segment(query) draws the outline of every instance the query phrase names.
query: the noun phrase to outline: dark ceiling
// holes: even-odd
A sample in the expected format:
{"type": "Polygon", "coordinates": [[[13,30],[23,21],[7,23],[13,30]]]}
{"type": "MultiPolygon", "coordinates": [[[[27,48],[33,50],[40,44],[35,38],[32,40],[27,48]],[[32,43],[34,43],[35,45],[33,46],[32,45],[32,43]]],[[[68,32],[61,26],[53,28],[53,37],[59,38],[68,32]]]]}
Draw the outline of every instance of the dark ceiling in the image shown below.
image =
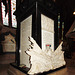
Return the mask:
{"type": "MultiPolygon", "coordinates": [[[[75,19],[75,15],[73,15],[73,12],[75,8],[75,0],[53,0],[58,7],[60,11],[61,14],[61,18],[64,23],[65,26],[64,26],[65,28],[64,28],[64,32],[66,34],[66,33],[69,29],[74,21],[75,19]]],[[[38,0],[38,1],[51,1],[51,0],[38,0]]],[[[28,0],[17,0],[17,1],[21,1],[22,2],[22,1],[28,1],[28,0]]],[[[35,0],[31,0],[31,1],[35,1],[35,0]]],[[[30,1],[30,0],[29,0],[30,1]]]]}
{"type": "Polygon", "coordinates": [[[65,31],[64,29],[65,33],[67,32],[74,21],[75,19],[75,15],[73,15],[73,13],[75,9],[75,0],[54,0],[56,4],[60,9],[61,14],[62,18],[65,23],[65,31]]]}
{"type": "MultiPolygon", "coordinates": [[[[67,32],[74,21],[75,19],[75,15],[73,15],[73,12],[75,8],[75,0],[52,0],[55,1],[56,4],[60,10],[62,22],[63,20],[65,24],[65,28],[64,31],[66,35],[66,31],[67,32]]],[[[17,2],[18,5],[19,3],[20,2],[24,0],[22,0],[16,0],[17,2]]]]}

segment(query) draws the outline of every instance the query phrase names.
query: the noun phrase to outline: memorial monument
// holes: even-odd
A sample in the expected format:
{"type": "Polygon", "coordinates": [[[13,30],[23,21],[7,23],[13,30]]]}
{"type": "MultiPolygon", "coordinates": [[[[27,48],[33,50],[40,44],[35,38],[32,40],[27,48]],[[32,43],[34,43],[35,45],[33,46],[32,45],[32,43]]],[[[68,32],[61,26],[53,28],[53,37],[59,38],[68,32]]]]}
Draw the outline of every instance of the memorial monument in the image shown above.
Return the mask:
{"type": "Polygon", "coordinates": [[[17,9],[16,12],[15,12],[18,24],[17,33],[17,42],[16,59],[17,66],[21,67],[21,65],[25,65],[25,66],[30,69],[27,72],[27,74],[34,74],[43,73],[43,72],[56,69],[65,65],[64,56],[64,52],[62,50],[62,43],[63,42],[59,43],[58,26],[58,10],[55,4],[52,0],[24,0],[21,4],[17,9]]]}

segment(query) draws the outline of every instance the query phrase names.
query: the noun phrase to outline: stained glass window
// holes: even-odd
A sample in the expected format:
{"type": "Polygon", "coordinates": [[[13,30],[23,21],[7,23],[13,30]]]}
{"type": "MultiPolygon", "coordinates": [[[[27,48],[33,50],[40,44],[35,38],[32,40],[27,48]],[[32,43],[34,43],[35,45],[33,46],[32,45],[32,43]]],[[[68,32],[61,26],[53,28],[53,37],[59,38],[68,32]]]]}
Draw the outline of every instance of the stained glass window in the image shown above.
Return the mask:
{"type": "Polygon", "coordinates": [[[15,28],[17,27],[16,16],[12,14],[15,12],[16,8],[16,0],[11,0],[11,11],[12,17],[11,15],[12,19],[12,27],[16,27],[15,28]]]}
{"type": "MultiPolygon", "coordinates": [[[[6,15],[5,10],[5,4],[4,6],[3,2],[1,2],[1,5],[2,9],[1,7],[2,11],[2,20],[4,25],[9,26],[8,15],[9,14],[8,11],[6,15]]],[[[7,0],[7,4],[8,2],[8,0],[7,0]]]]}
{"type": "Polygon", "coordinates": [[[5,11],[6,9],[5,9],[5,5],[3,4],[3,2],[1,2],[1,9],[2,9],[2,21],[3,21],[3,25],[10,26],[11,27],[17,28],[17,21],[16,21],[16,16],[12,14],[15,12],[16,9],[16,0],[10,0],[10,2],[8,2],[9,0],[6,0],[6,3],[7,3],[7,8],[8,10],[7,10],[7,15],[5,11]],[[12,22],[9,24],[9,17],[12,19],[10,21],[12,22]],[[9,10],[11,10],[11,13],[9,13],[10,12],[9,10]],[[11,3],[9,4],[9,3],[11,3]],[[10,14],[10,15],[9,15],[10,14]],[[11,26],[10,25],[11,25],[11,26]]]}

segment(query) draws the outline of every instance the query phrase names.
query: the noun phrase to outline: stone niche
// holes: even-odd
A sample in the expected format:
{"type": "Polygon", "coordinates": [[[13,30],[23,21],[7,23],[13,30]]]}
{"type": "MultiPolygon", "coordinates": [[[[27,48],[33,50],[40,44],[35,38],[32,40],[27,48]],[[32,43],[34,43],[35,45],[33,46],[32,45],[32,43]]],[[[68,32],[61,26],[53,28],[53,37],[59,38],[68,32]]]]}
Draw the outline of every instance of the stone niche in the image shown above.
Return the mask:
{"type": "Polygon", "coordinates": [[[20,66],[22,70],[22,65],[24,66],[23,68],[29,68],[29,71],[27,71],[27,74],[33,74],[42,73],[46,71],[53,70],[62,66],[65,65],[64,56],[64,52],[60,50],[62,50],[62,43],[59,44],[58,27],[58,20],[56,19],[58,19],[57,15],[58,17],[58,12],[56,7],[54,3],[50,0],[50,1],[48,0],[44,2],[44,0],[37,0],[39,1],[35,0],[31,0],[31,4],[30,2],[27,6],[25,5],[24,4],[25,1],[21,4],[15,13],[17,18],[18,24],[17,35],[17,39],[16,46],[17,44],[16,55],[16,63],[18,66],[19,68],[20,66]],[[54,65],[52,67],[50,66],[51,67],[47,66],[50,64],[54,65]],[[52,57],[52,58],[50,61],[49,59],[52,57]],[[38,62],[41,61],[41,63],[38,62]],[[38,67],[42,66],[41,67],[41,68],[38,67]],[[54,63],[57,62],[56,64],[54,63]],[[59,57],[60,55],[60,59],[59,57]],[[60,63],[62,64],[59,64],[60,63]]]}

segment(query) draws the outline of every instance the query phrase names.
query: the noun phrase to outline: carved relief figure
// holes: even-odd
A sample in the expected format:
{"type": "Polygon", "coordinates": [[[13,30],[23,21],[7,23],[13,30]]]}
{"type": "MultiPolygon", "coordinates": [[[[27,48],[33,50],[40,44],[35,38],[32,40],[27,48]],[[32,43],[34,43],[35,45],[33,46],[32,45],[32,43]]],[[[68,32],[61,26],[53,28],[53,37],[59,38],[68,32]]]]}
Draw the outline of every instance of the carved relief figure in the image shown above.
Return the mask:
{"type": "Polygon", "coordinates": [[[40,48],[36,42],[32,37],[29,37],[29,41],[31,42],[31,45],[29,45],[30,47],[26,52],[30,57],[31,55],[30,59],[31,65],[30,71],[29,69],[28,74],[32,74],[43,73],[41,72],[52,70],[60,67],[66,64],[64,60],[64,52],[62,50],[62,41],[56,50],[55,51],[51,50],[45,50],[45,51],[40,48]]]}

